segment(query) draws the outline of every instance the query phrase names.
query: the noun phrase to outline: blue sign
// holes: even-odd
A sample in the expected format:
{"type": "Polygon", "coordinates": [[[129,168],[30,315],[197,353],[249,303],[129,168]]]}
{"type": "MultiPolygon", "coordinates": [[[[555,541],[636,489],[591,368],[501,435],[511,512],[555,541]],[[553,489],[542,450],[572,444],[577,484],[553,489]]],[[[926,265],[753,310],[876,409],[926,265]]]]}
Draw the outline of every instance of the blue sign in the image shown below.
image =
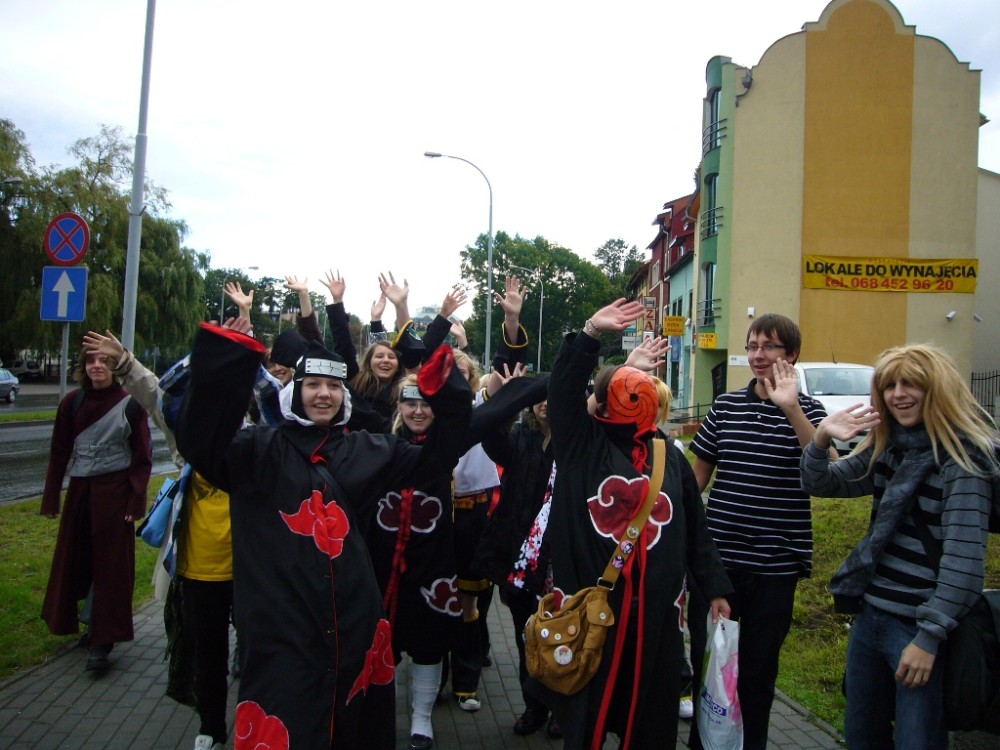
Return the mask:
{"type": "Polygon", "coordinates": [[[84,319],[86,306],[88,271],[87,267],[56,267],[43,267],[40,317],[41,321],[79,322],[84,319]]]}

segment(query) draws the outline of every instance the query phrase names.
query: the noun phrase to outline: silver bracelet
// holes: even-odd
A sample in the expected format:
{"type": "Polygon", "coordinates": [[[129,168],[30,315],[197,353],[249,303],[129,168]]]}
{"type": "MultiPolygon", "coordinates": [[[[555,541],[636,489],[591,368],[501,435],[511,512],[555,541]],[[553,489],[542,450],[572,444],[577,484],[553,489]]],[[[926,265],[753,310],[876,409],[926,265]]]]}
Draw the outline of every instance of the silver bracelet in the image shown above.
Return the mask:
{"type": "Polygon", "coordinates": [[[584,325],[583,330],[586,334],[591,336],[595,338],[600,338],[601,330],[593,323],[591,319],[588,319],[584,325]]]}

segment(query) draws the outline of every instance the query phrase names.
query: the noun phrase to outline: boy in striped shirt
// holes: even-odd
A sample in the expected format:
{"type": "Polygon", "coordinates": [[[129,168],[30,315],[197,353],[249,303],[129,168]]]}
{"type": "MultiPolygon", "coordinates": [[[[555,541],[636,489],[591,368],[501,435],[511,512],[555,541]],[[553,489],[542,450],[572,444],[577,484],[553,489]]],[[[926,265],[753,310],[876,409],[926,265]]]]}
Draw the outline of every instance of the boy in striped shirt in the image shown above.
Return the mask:
{"type": "MultiPolygon", "coordinates": [[[[810,497],[800,488],[799,459],[826,413],[819,402],[800,393],[795,364],[801,350],[801,331],[793,321],[780,314],[765,314],[753,321],[747,333],[746,347],[748,362],[754,376],[747,387],[718,397],[689,448],[695,456],[694,473],[703,492],[715,473],[707,510],[708,524],[736,593],[731,601],[733,618],[741,623],[738,690],[743,718],[745,750],[766,750],[768,727],[781,646],[791,625],[794,594],[798,579],[811,576],[812,540],[810,497]]],[[[705,644],[708,603],[693,589],[690,606],[691,650],[694,673],[700,676],[705,644]]],[[[691,748],[702,748],[695,722],[691,731],[691,748]]]]}

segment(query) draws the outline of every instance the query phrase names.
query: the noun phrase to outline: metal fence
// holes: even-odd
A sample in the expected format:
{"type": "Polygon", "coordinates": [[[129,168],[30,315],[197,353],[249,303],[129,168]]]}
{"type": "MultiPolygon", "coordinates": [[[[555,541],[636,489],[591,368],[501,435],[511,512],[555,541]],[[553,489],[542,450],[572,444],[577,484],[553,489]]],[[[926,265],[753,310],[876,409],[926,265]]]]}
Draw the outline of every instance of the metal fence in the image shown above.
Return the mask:
{"type": "Polygon", "coordinates": [[[980,405],[991,415],[996,416],[996,401],[997,393],[1000,388],[1000,370],[972,373],[970,386],[973,394],[980,405]]]}

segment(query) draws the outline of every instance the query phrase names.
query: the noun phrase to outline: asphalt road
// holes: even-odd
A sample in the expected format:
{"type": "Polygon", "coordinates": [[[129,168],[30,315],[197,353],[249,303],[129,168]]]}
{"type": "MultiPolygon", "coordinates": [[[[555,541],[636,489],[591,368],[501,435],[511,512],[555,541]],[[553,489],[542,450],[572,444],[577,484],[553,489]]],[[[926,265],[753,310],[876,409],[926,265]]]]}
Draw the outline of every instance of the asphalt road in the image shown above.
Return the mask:
{"type": "MultiPolygon", "coordinates": [[[[42,495],[47,467],[52,428],[51,422],[0,424],[0,504],[42,495]]],[[[54,409],[58,403],[58,386],[27,384],[13,405],[2,404],[0,413],[54,409]]],[[[150,423],[153,446],[153,473],[162,473],[174,470],[165,439],[160,430],[150,423]]]]}

